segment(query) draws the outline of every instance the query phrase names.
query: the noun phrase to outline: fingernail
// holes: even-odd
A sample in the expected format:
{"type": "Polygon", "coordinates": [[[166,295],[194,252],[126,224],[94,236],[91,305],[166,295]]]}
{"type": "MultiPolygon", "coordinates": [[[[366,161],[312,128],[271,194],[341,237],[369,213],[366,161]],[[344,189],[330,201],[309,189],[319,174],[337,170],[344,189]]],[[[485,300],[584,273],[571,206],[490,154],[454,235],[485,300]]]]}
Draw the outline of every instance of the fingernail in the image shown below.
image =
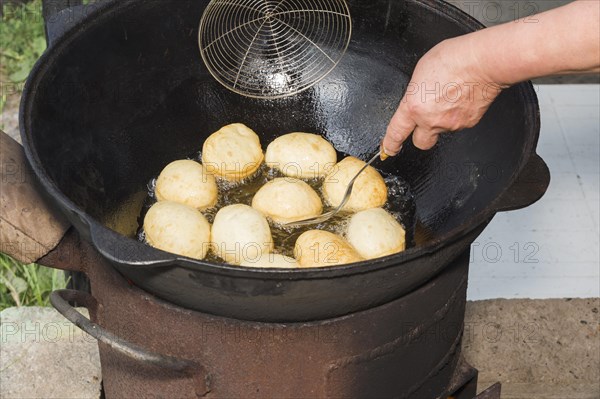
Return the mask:
{"type": "Polygon", "coordinates": [[[393,153],[395,152],[389,151],[384,145],[382,141],[380,148],[381,156],[380,154],[380,159],[383,161],[387,159],[388,157],[392,157],[398,154],[402,148],[402,144],[400,147],[398,151],[399,152],[393,153]]]}

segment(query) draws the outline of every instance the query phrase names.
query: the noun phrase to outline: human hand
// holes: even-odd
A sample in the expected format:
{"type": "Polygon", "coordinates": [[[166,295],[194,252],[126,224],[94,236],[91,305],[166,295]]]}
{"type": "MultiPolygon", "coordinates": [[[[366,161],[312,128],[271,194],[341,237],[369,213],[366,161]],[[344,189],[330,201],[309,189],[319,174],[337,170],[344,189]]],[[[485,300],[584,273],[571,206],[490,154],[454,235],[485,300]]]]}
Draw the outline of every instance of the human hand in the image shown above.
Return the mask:
{"type": "Polygon", "coordinates": [[[474,55],[468,35],[443,41],[425,54],[418,63],[402,100],[388,127],[383,143],[384,152],[388,155],[394,155],[399,152],[404,141],[413,133],[413,142],[416,147],[425,150],[432,148],[436,143],[440,134],[446,132],[452,132],[475,126],[480,120],[504,87],[491,81],[474,55]]]}

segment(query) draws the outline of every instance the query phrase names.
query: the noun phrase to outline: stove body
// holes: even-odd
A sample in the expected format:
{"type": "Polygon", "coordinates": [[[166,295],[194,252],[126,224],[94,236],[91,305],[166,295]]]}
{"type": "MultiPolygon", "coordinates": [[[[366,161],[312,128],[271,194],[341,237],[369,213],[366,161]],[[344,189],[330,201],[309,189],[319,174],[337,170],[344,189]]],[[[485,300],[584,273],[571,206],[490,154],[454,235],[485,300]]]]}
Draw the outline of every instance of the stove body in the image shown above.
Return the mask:
{"type": "Polygon", "coordinates": [[[461,360],[461,349],[469,260],[468,252],[462,255],[434,279],[406,296],[380,306],[334,319],[296,323],[267,323],[235,320],[188,310],[165,302],[130,284],[88,244],[71,231],[57,249],[43,259],[56,266],[72,268],[75,257],[90,280],[94,300],[85,304],[90,310],[92,321],[102,327],[99,344],[105,397],[242,397],[246,398],[285,397],[350,397],[445,398],[457,392],[457,398],[475,398],[476,371],[461,360]],[[128,355],[119,349],[122,345],[139,347],[148,353],[179,359],[190,366],[181,368],[150,361],[142,356],[128,355]]]}

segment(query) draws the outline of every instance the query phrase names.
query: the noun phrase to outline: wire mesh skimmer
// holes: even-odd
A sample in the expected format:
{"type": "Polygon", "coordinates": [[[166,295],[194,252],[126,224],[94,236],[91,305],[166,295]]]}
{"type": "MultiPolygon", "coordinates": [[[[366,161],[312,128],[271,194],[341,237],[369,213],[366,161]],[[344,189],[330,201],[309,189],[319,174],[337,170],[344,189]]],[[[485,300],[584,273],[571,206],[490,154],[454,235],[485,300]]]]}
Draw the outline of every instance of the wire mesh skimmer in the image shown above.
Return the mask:
{"type": "Polygon", "coordinates": [[[293,95],[310,87],[322,79],[335,68],[345,53],[351,37],[352,25],[349,9],[345,0],[212,0],[205,10],[200,23],[199,42],[202,57],[206,66],[215,79],[232,91],[248,97],[273,99],[293,95]]]}

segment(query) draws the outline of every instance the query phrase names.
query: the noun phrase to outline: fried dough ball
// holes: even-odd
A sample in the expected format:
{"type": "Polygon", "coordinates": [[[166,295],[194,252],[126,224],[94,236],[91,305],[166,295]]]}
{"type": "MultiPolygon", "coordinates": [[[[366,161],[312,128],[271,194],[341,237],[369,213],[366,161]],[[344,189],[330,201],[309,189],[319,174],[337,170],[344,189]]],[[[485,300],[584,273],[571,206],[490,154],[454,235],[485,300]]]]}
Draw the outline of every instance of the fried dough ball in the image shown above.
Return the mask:
{"type": "Polygon", "coordinates": [[[246,260],[241,263],[241,266],[251,267],[270,268],[295,268],[299,267],[297,261],[293,258],[279,254],[268,253],[263,255],[257,259],[252,261],[246,260]]]}
{"type": "Polygon", "coordinates": [[[213,173],[218,176],[228,181],[237,182],[254,174],[258,169],[262,163],[264,157],[258,135],[252,130],[243,124],[237,123],[225,126],[207,138],[203,145],[202,154],[202,162],[209,173],[213,173]]]}
{"type": "Polygon", "coordinates": [[[294,255],[301,268],[316,267],[323,267],[339,265],[357,262],[363,259],[352,247],[349,243],[340,236],[326,231],[318,230],[311,230],[302,234],[297,240],[294,249],[294,255]]]}
{"type": "Polygon", "coordinates": [[[263,254],[272,252],[274,245],[269,225],[264,215],[258,211],[247,205],[239,204],[227,206],[219,210],[215,217],[212,229],[212,244],[214,252],[221,258],[231,264],[238,265],[246,261],[255,261],[260,258],[263,254]]]}
{"type": "Polygon", "coordinates": [[[163,201],[155,204],[149,209],[145,217],[143,226],[147,242],[153,247],[179,255],[202,260],[206,255],[210,246],[211,238],[210,225],[206,219],[198,210],[186,205],[168,201],[163,201]]]}
{"type": "MultiPolygon", "coordinates": [[[[387,188],[384,179],[373,167],[369,166],[363,171],[354,184],[352,193],[348,202],[343,208],[343,210],[354,212],[383,206],[387,200],[387,188]]],[[[322,187],[323,194],[327,202],[332,206],[338,206],[341,202],[350,181],[366,163],[354,157],[347,157],[336,165],[326,177],[322,187]]]]}
{"type": "Polygon", "coordinates": [[[265,160],[269,167],[279,170],[285,175],[290,177],[310,179],[315,178],[324,177],[337,162],[337,155],[333,145],[319,135],[307,133],[294,132],[279,137],[269,144],[266,151],[265,160]]]}
{"type": "Polygon", "coordinates": [[[405,249],[405,231],[398,221],[390,214],[382,208],[372,208],[357,213],[351,217],[347,230],[346,236],[349,242],[356,250],[360,255],[366,259],[373,259],[401,252],[405,249]]]}
{"type": "Polygon", "coordinates": [[[276,223],[285,223],[297,221],[320,215],[323,208],[321,200],[317,193],[306,183],[301,180],[292,178],[277,178],[262,186],[252,199],[252,207],[256,209],[272,219],[276,223]]]}
{"type": "Polygon", "coordinates": [[[171,163],[165,167],[159,176],[156,182],[155,194],[158,201],[170,201],[180,203],[201,210],[215,206],[218,198],[218,191],[216,181],[213,175],[207,173],[204,167],[197,162],[190,160],[179,160],[171,163]]]}

